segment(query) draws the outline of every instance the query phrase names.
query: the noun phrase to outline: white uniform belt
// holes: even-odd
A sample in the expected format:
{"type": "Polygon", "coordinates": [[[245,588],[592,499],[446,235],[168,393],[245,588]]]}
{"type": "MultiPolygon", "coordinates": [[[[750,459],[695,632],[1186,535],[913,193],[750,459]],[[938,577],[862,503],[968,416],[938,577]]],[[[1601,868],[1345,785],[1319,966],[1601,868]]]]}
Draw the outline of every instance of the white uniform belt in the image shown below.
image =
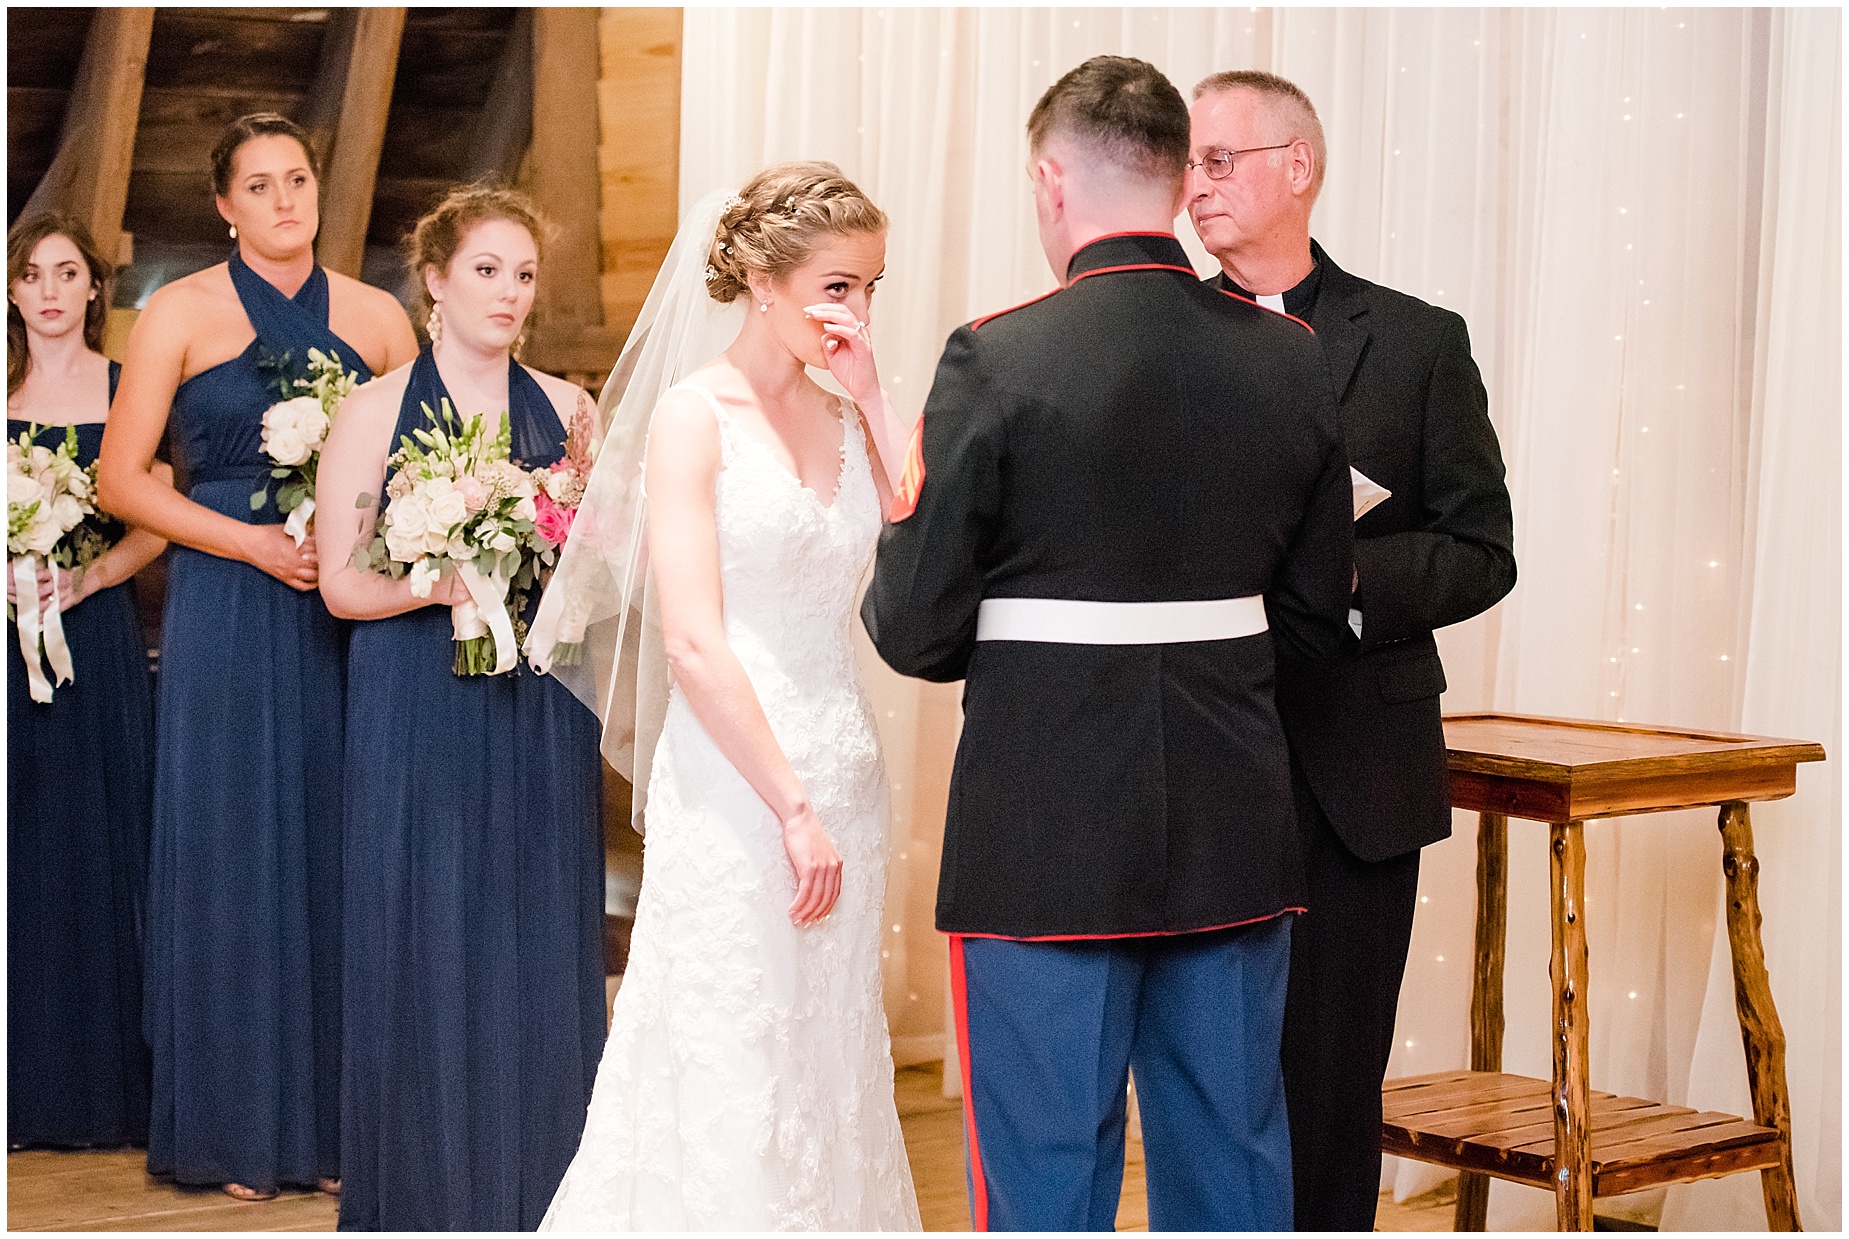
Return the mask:
{"type": "Polygon", "coordinates": [[[989,598],[980,603],[976,637],[978,641],[1023,641],[1076,644],[1158,644],[1225,640],[1261,634],[1269,628],[1261,595],[1235,598],[1197,601],[1125,603],[1028,598],[989,598]]]}

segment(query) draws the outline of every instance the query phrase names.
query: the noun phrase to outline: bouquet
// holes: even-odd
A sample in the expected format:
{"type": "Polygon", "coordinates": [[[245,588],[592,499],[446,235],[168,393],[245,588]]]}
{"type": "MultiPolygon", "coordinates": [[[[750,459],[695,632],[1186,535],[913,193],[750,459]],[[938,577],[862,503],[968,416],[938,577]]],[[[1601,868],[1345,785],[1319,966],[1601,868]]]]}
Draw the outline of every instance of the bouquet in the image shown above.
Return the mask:
{"type": "MultiPolygon", "coordinates": [[[[299,547],[307,539],[315,506],[314,489],[320,451],[340,403],[358,385],[354,374],[344,369],[337,355],[308,349],[308,378],[290,376],[287,372],[288,356],[270,366],[281,373],[276,386],[285,398],[265,411],[262,421],[262,450],[274,463],[269,476],[278,483],[275,507],[286,517],[285,528],[299,547]]],[[[268,482],[251,496],[252,511],[261,510],[269,497],[268,482]]]]}
{"type": "MultiPolygon", "coordinates": [[[[568,538],[587,486],[592,465],[594,427],[591,405],[582,399],[568,428],[565,455],[549,468],[534,471],[540,487],[535,499],[537,513],[536,532],[550,545],[553,553],[544,557],[543,562],[549,568],[553,566],[556,554],[568,538]]],[[[572,665],[579,661],[583,646],[579,643],[556,645],[549,665],[572,665]]]]}
{"type": "Polygon", "coordinates": [[[81,572],[108,548],[102,532],[86,519],[94,514],[94,469],[77,465],[78,442],[75,426],[67,427],[65,438],[55,450],[35,443],[40,428],[34,423],[18,440],[7,443],[8,548],[16,600],[8,605],[9,618],[15,618],[32,699],[42,703],[53,699],[53,688],[41,665],[41,650],[61,686],[75,679],[69,649],[63,632],[58,595],[54,590],[42,614],[39,608],[39,573],[51,567],[81,572]]]}
{"type": "MultiPolygon", "coordinates": [[[[438,411],[422,406],[432,425],[405,437],[386,465],[394,474],[386,489],[390,503],[378,518],[373,539],[354,550],[355,567],[409,580],[412,595],[427,599],[437,581],[454,572],[470,597],[451,606],[457,675],[501,674],[513,668],[525,624],[519,617],[542,569],[551,569],[583,486],[574,469],[524,469],[509,458],[510,432],[504,417],[497,432],[490,436],[481,413],[461,423],[446,398],[438,411]]],[[[372,507],[373,497],[361,495],[359,507],[372,507]]]]}

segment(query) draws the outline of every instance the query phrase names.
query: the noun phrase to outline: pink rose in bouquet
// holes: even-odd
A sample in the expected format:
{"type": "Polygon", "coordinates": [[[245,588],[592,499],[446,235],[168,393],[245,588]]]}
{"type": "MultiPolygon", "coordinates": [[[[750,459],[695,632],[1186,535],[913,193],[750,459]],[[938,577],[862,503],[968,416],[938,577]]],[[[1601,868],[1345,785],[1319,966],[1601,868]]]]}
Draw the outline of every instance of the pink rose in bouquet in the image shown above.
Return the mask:
{"type": "Polygon", "coordinates": [[[535,529],[539,536],[555,546],[562,546],[569,535],[576,509],[558,504],[542,490],[533,497],[536,511],[535,529]]]}

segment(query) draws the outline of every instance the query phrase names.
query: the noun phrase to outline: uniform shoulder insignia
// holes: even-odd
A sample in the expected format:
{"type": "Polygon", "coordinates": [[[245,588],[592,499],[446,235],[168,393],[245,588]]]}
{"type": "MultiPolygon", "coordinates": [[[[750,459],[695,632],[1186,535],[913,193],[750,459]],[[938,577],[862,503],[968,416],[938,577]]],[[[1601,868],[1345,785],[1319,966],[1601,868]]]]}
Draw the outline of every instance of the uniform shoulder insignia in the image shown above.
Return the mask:
{"type": "Polygon", "coordinates": [[[1224,296],[1268,311],[1297,324],[1305,330],[1314,335],[1314,329],[1305,321],[1287,312],[1272,309],[1252,299],[1216,285],[1211,285],[1224,296]]]}
{"type": "Polygon", "coordinates": [[[1051,291],[1010,307],[984,316],[973,321],[970,325],[970,329],[974,331],[979,329],[991,321],[1054,296],[1063,289],[1056,288],[1051,291]]]}
{"type": "Polygon", "coordinates": [[[914,427],[908,446],[903,470],[893,496],[889,519],[893,524],[906,520],[915,510],[925,477],[925,466],[922,454],[923,417],[921,415],[914,427]]]}

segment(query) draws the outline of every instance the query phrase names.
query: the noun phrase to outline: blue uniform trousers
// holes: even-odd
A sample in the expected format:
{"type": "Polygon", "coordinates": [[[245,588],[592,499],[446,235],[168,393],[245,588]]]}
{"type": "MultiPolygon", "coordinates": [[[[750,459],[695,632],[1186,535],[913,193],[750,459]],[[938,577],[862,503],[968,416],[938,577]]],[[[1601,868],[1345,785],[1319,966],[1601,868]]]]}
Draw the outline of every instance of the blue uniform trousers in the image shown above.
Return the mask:
{"type": "Polygon", "coordinates": [[[1144,1144],[1151,1230],[1289,1230],[1293,1221],[1290,1146],[1279,1051],[1288,974],[1290,917],[1281,916],[1247,926],[1182,935],[1061,941],[1022,941],[951,935],[952,984],[962,1069],[973,1222],[976,1230],[1113,1230],[1122,1180],[1128,1073],[1134,1069],[1144,1144]]]}

